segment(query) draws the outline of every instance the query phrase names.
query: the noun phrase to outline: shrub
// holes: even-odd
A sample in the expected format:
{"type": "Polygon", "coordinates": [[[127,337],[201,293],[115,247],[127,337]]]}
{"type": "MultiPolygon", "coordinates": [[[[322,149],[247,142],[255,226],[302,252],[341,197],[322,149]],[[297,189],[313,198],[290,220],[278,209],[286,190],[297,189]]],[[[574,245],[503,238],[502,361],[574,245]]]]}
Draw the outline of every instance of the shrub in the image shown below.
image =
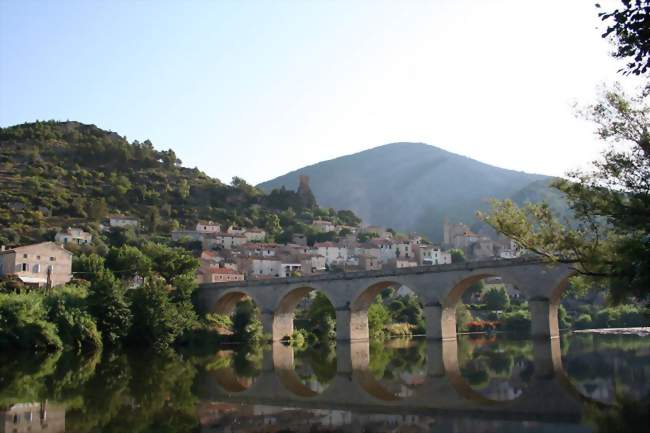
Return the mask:
{"type": "Polygon", "coordinates": [[[598,312],[595,316],[593,320],[595,327],[603,328],[612,327],[625,327],[644,326],[650,323],[646,312],[640,307],[633,305],[621,305],[619,306],[606,308],[598,312]]]}
{"type": "Polygon", "coordinates": [[[176,305],[170,299],[166,285],[161,279],[150,279],[145,285],[134,291],[131,308],[133,319],[133,325],[130,336],[134,340],[151,346],[158,350],[167,349],[185,329],[186,323],[185,312],[179,312],[176,305]]]}
{"type": "Polygon", "coordinates": [[[47,297],[45,301],[48,308],[48,319],[58,327],[58,335],[62,339],[65,346],[84,351],[92,351],[102,347],[102,337],[92,316],[87,310],[85,301],[86,293],[85,289],[74,287],[66,287],[54,294],[47,297]]]}
{"type": "Polygon", "coordinates": [[[258,318],[258,310],[255,304],[250,299],[246,299],[238,303],[235,309],[235,313],[232,319],[232,327],[235,338],[241,341],[252,341],[261,340],[263,337],[263,333],[262,324],[258,318]]]}
{"type": "Polygon", "coordinates": [[[531,324],[530,313],[526,310],[517,310],[519,311],[510,312],[502,314],[501,319],[501,329],[506,331],[519,332],[529,331],[531,324]]]}
{"type": "Polygon", "coordinates": [[[103,337],[104,342],[111,344],[117,344],[122,339],[128,335],[132,320],[132,315],[124,295],[124,288],[116,279],[110,271],[104,270],[99,270],[95,275],[95,279],[92,283],[89,289],[89,294],[87,298],[89,310],[92,315],[95,319],[97,326],[103,337]]]}
{"type": "Polygon", "coordinates": [[[36,294],[0,294],[0,348],[14,348],[41,351],[54,351],[62,349],[63,343],[57,334],[57,330],[55,325],[47,321],[47,311],[43,303],[43,296],[36,294]]]}
{"type": "Polygon", "coordinates": [[[591,315],[584,313],[586,314],[581,314],[575,321],[574,325],[576,329],[588,329],[592,327],[592,319],[591,315]]]}
{"type": "Polygon", "coordinates": [[[510,300],[508,295],[504,288],[493,287],[487,290],[484,295],[483,300],[485,303],[487,309],[494,310],[504,310],[508,308],[510,304],[510,300]]]}

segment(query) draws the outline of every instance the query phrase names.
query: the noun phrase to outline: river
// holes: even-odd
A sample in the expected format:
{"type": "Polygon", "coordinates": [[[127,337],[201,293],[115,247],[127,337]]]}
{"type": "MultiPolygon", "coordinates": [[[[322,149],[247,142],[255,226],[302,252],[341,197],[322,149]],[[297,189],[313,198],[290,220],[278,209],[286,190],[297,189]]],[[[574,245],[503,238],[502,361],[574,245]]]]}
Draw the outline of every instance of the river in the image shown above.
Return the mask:
{"type": "Polygon", "coordinates": [[[346,343],[299,350],[279,344],[252,347],[228,346],[218,350],[197,348],[163,353],[136,351],[108,352],[86,356],[61,353],[43,357],[0,354],[0,433],[47,432],[334,432],[544,432],[647,431],[650,390],[650,338],[633,335],[564,335],[558,340],[538,341],[501,335],[493,336],[461,336],[457,341],[429,342],[420,339],[346,343]]]}

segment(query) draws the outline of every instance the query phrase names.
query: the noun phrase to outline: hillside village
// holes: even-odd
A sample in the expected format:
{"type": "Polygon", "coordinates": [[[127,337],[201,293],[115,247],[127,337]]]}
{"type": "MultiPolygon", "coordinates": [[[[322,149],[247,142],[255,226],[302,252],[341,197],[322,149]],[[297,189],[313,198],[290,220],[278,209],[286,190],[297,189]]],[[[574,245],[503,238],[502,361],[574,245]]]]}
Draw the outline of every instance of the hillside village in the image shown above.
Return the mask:
{"type": "MultiPolygon", "coordinates": [[[[199,258],[200,264],[196,277],[197,283],[222,283],[235,281],[295,277],[327,272],[346,272],[442,265],[461,260],[511,259],[523,254],[513,241],[506,239],[495,239],[472,232],[464,223],[451,224],[445,221],[442,245],[432,244],[417,233],[400,234],[391,229],[360,224],[356,226],[337,224],[331,221],[318,219],[312,221],[311,228],[318,233],[332,235],[334,241],[314,242],[310,245],[305,234],[293,234],[291,242],[283,243],[269,242],[269,237],[264,229],[256,227],[244,227],[200,220],[191,228],[174,230],[169,233],[169,240],[180,245],[199,244],[200,248],[199,258]]],[[[93,235],[77,227],[69,227],[56,233],[54,241],[20,246],[0,251],[0,276],[13,275],[26,284],[40,286],[65,284],[72,279],[72,251],[79,252],[92,244],[93,235]]],[[[104,231],[130,229],[136,232],[142,228],[138,218],[124,215],[110,215],[100,227],[104,231]]]]}

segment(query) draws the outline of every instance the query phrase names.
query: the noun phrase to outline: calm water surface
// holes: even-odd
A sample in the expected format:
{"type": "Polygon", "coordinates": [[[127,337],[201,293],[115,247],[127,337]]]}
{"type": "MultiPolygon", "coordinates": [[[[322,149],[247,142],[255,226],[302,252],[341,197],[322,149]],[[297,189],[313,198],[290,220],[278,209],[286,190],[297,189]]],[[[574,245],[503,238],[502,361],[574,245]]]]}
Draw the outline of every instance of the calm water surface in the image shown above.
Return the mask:
{"type": "Polygon", "coordinates": [[[650,397],[650,338],[631,336],[568,335],[559,340],[543,342],[507,337],[462,337],[456,342],[427,342],[423,340],[395,340],[381,343],[363,342],[297,350],[278,344],[261,347],[230,346],[214,353],[104,353],[85,358],[64,353],[42,358],[2,354],[0,362],[0,432],[319,432],[342,431],[367,432],[543,432],[648,431],[648,404],[650,397]]]}

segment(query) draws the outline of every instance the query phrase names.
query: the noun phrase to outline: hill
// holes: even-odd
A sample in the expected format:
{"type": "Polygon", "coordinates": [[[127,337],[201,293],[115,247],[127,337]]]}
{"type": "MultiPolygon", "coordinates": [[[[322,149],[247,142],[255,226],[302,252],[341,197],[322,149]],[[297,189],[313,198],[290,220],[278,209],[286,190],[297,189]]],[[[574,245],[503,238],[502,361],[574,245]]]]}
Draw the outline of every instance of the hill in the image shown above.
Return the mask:
{"type": "Polygon", "coordinates": [[[442,222],[446,216],[451,221],[461,221],[472,225],[477,223],[474,215],[477,210],[488,208],[488,198],[512,198],[519,203],[543,195],[563,202],[557,193],[547,187],[552,178],[542,175],[525,173],[496,167],[422,143],[392,143],[357,153],[322,162],[302,168],[258,185],[262,190],[269,191],[281,187],[291,188],[298,184],[299,175],[309,175],[315,197],[321,205],[351,209],[368,223],[381,225],[404,231],[416,230],[439,242],[442,232],[442,222]]]}
{"type": "Polygon", "coordinates": [[[50,239],[57,228],[75,224],[95,226],[110,213],[127,214],[141,218],[146,232],[152,236],[163,234],[180,227],[193,227],[198,219],[209,219],[246,227],[257,226],[276,236],[300,230],[314,218],[323,218],[344,223],[358,221],[351,212],[334,212],[317,206],[310,191],[295,192],[281,189],[266,194],[238,177],[227,185],[194,168],[183,167],[173,150],[157,151],[150,141],[130,143],[117,133],[76,122],[47,121],[23,124],[0,129],[0,243],[9,244],[50,239]]]}

